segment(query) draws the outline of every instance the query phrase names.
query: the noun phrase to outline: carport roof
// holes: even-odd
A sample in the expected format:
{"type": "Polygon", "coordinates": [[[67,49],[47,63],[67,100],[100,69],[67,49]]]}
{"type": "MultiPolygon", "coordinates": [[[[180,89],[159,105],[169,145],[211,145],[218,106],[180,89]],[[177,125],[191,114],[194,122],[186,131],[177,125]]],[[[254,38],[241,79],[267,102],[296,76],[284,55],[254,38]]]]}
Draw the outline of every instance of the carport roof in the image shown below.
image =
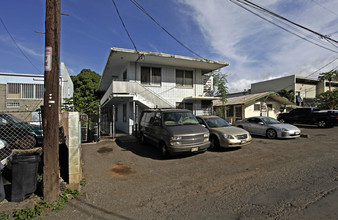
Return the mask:
{"type": "Polygon", "coordinates": [[[126,67],[128,63],[132,62],[136,62],[148,64],[152,64],[164,66],[172,66],[188,68],[201,69],[203,73],[207,73],[227,66],[230,64],[229,63],[189,57],[159,53],[140,51],[133,50],[129,49],[115,48],[111,48],[106,63],[101,79],[98,91],[105,92],[109,87],[112,81],[112,77],[115,77],[122,73],[126,67]]]}
{"type": "Polygon", "coordinates": [[[234,105],[246,105],[250,104],[255,101],[268,96],[275,100],[287,105],[291,105],[295,104],[293,103],[287,99],[279,95],[275,92],[264,92],[262,93],[250,94],[246,95],[228,98],[226,103],[224,104],[223,105],[222,101],[217,100],[216,102],[215,100],[213,105],[215,106],[234,105]]]}

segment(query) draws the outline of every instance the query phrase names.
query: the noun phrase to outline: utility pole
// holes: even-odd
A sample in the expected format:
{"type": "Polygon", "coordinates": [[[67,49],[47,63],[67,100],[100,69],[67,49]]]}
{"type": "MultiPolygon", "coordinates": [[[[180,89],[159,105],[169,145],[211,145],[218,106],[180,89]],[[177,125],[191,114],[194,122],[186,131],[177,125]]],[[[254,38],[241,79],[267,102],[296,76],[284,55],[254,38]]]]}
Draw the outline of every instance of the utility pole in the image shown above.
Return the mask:
{"type": "Polygon", "coordinates": [[[44,113],[43,126],[44,130],[43,165],[43,194],[44,200],[51,202],[55,202],[58,198],[60,193],[59,174],[59,88],[60,66],[60,20],[61,0],[46,0],[46,10],[45,33],[45,56],[44,89],[44,113]]]}

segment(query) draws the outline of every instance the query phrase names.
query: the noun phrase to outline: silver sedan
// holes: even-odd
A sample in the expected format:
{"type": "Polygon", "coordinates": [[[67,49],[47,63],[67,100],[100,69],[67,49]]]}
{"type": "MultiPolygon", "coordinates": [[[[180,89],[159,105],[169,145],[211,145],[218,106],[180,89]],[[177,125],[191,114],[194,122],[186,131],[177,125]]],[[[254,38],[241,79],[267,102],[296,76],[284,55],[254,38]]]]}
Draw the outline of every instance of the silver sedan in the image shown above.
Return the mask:
{"type": "Polygon", "coordinates": [[[243,129],[247,130],[250,134],[264,136],[271,139],[278,138],[294,138],[299,137],[301,132],[299,128],[290,124],[287,124],[281,123],[275,119],[270,117],[258,116],[256,117],[252,117],[237,121],[236,123],[237,127],[243,128],[243,129]]]}

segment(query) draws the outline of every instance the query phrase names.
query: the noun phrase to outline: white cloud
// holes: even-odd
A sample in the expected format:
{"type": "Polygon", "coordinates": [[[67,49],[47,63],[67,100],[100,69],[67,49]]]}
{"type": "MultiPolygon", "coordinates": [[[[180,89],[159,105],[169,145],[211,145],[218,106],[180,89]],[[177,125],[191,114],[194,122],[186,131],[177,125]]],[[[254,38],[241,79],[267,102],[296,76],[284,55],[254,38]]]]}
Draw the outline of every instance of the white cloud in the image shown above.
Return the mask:
{"type": "Polygon", "coordinates": [[[44,56],[44,50],[41,54],[41,52],[36,52],[36,50],[29,48],[25,46],[21,43],[18,43],[19,48],[26,53],[30,55],[43,60],[44,56]]]}
{"type": "MultiPolygon", "coordinates": [[[[0,34],[0,41],[4,44],[12,48],[11,50],[15,51],[16,49],[17,51],[18,56],[22,56],[17,47],[17,46],[29,57],[33,57],[38,59],[42,59],[43,61],[44,54],[40,52],[35,52],[37,51],[26,46],[22,43],[20,43],[16,41],[17,45],[16,46],[12,39],[8,36],[1,36],[0,34]]],[[[11,52],[13,53],[15,52],[11,52]]]]}
{"type": "MultiPolygon", "coordinates": [[[[240,91],[244,89],[250,88],[250,83],[281,76],[293,74],[305,76],[311,73],[321,67],[334,58],[337,54],[316,46],[288,33],[250,13],[229,1],[217,0],[179,0],[177,1],[189,8],[184,12],[189,14],[199,27],[204,36],[205,40],[210,44],[210,53],[217,53],[219,60],[230,62],[230,66],[223,70],[228,76],[229,87],[230,91],[240,91]]],[[[258,3],[258,4],[296,22],[316,31],[321,32],[325,34],[332,33],[338,29],[338,16],[327,11],[312,2],[302,2],[286,0],[277,0],[271,1],[265,0],[258,3]]],[[[328,8],[338,8],[338,2],[334,0],[328,0],[321,3],[328,8]]],[[[315,41],[322,41],[318,38],[314,38],[315,41]]],[[[327,44],[330,48],[335,49],[335,48],[327,44]]],[[[334,64],[338,65],[338,61],[334,64]]]]}

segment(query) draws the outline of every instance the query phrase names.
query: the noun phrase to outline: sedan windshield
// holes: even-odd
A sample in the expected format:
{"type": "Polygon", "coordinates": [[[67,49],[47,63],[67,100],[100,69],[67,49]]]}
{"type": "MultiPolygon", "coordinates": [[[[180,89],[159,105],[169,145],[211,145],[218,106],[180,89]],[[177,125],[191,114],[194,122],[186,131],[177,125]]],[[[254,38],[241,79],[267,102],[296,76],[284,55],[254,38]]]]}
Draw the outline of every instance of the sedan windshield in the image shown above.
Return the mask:
{"type": "Polygon", "coordinates": [[[214,117],[216,118],[206,118],[205,120],[208,126],[212,128],[222,127],[226,127],[231,126],[227,121],[222,118],[216,117],[218,118],[214,117]]]}
{"type": "Polygon", "coordinates": [[[164,113],[164,123],[166,126],[185,125],[192,125],[199,124],[199,123],[194,115],[190,112],[166,112],[168,113],[164,113]]]}
{"type": "Polygon", "coordinates": [[[279,124],[281,123],[277,120],[273,118],[268,117],[266,118],[262,118],[262,121],[266,124],[279,124]]]}

